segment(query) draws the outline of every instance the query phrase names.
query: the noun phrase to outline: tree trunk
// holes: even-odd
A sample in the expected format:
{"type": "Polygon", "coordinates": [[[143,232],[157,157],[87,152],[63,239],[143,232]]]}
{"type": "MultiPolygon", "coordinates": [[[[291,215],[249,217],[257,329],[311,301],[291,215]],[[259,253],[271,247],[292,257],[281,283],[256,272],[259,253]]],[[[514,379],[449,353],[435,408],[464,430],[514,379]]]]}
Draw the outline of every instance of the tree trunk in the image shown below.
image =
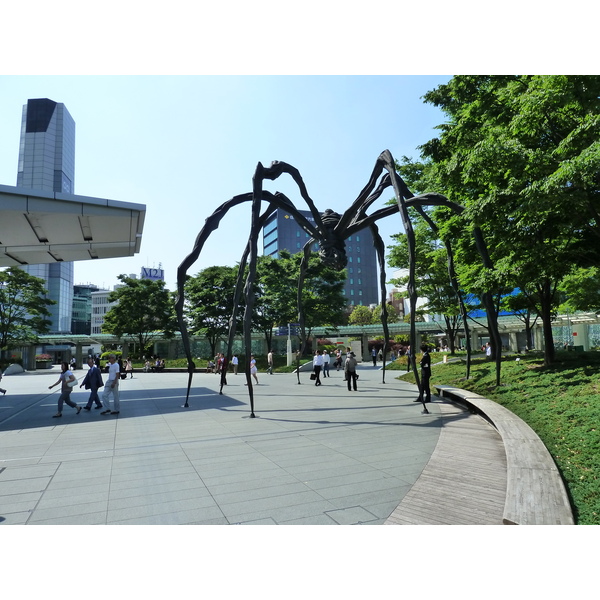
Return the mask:
{"type": "Polygon", "coordinates": [[[552,328],[552,301],[548,294],[543,294],[541,297],[541,317],[543,325],[544,349],[544,366],[550,366],[555,361],[555,352],[552,328]]]}

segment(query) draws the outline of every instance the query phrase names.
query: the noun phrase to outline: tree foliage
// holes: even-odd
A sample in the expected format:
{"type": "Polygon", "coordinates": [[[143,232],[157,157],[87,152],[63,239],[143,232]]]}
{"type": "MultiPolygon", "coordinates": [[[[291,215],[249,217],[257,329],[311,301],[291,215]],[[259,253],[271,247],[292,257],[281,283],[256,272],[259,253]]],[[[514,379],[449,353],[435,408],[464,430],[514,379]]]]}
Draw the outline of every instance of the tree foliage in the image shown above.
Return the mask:
{"type": "MultiPolygon", "coordinates": [[[[291,254],[283,249],[277,259],[268,256],[258,257],[257,272],[253,291],[254,297],[252,320],[252,330],[264,333],[267,347],[271,347],[273,328],[298,321],[298,283],[302,254],[291,254]]],[[[215,354],[217,341],[226,339],[229,331],[229,321],[233,311],[234,290],[237,284],[238,267],[209,267],[186,281],[186,304],[185,313],[192,333],[201,333],[206,336],[215,354]]],[[[345,273],[326,267],[319,258],[317,253],[312,253],[309,258],[301,299],[306,325],[309,330],[316,326],[335,326],[346,323],[345,310],[346,300],[343,294],[345,273]]],[[[245,306],[245,300],[241,297],[235,333],[241,333],[245,306]]]]}
{"type": "Polygon", "coordinates": [[[4,351],[22,343],[35,342],[38,334],[48,333],[51,321],[47,318],[51,315],[47,307],[56,303],[47,298],[48,291],[44,286],[44,280],[33,276],[18,268],[9,268],[0,272],[0,350],[4,351]]]}
{"type": "Polygon", "coordinates": [[[400,170],[422,191],[439,191],[467,209],[461,216],[450,216],[444,208],[436,211],[441,239],[452,239],[456,246],[456,263],[461,287],[475,294],[488,290],[504,291],[520,287],[531,307],[543,320],[546,364],[552,362],[554,357],[551,323],[560,301],[559,285],[575,267],[589,268],[600,258],[600,175],[600,76],[459,76],[425,95],[425,101],[442,109],[447,121],[439,126],[440,135],[421,146],[423,162],[405,161],[400,170]],[[483,266],[475,252],[470,230],[471,223],[481,226],[490,252],[491,266],[483,266]]]}
{"type": "Polygon", "coordinates": [[[356,305],[352,311],[349,316],[349,323],[353,325],[361,325],[359,326],[369,325],[373,324],[373,315],[372,311],[369,307],[361,305],[356,305]]]}
{"type": "Polygon", "coordinates": [[[168,338],[172,337],[177,327],[173,300],[163,281],[159,280],[155,281],[146,278],[138,279],[131,278],[125,275],[119,275],[118,279],[123,283],[108,295],[109,302],[118,302],[106,313],[102,331],[118,336],[128,335],[136,339],[141,353],[144,353],[154,340],[163,335],[168,338]]]}
{"type": "MultiPolygon", "coordinates": [[[[238,275],[238,267],[220,266],[212,266],[201,271],[196,275],[188,278],[185,284],[185,293],[186,299],[185,314],[191,333],[205,335],[211,347],[211,354],[215,356],[217,342],[228,337],[230,319],[233,312],[234,293],[238,275]]],[[[244,304],[241,299],[238,308],[238,317],[236,321],[236,332],[241,333],[244,308],[244,304]]]]}
{"type": "MultiPolygon", "coordinates": [[[[451,284],[448,268],[448,259],[446,249],[432,230],[428,223],[421,219],[413,213],[413,228],[415,235],[415,265],[416,287],[417,294],[427,302],[419,308],[419,315],[428,314],[441,315],[444,321],[444,330],[448,338],[450,350],[453,354],[456,347],[456,337],[462,321],[459,299],[451,284]]],[[[401,233],[391,237],[396,241],[395,245],[389,247],[388,264],[392,267],[405,270],[408,266],[408,245],[406,235],[401,233]]],[[[394,284],[400,287],[405,287],[408,277],[394,280],[394,284]]]]}

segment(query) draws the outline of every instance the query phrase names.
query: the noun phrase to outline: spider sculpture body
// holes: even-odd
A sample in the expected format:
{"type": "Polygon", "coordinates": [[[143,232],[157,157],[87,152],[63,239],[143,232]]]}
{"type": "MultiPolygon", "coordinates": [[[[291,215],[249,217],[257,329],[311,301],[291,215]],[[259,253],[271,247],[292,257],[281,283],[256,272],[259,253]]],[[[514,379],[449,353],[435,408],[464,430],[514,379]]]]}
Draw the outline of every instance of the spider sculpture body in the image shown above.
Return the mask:
{"type": "MultiPolygon", "coordinates": [[[[236,312],[243,288],[245,293],[246,305],[243,323],[245,353],[247,365],[245,370],[251,409],[250,417],[254,417],[254,397],[249,365],[251,351],[251,320],[254,298],[251,292],[256,275],[257,245],[261,230],[269,217],[278,208],[288,211],[310,238],[304,245],[298,284],[298,315],[302,344],[300,355],[304,352],[306,342],[305,329],[301,298],[304,278],[312,245],[317,241],[321,259],[330,266],[340,270],[346,267],[345,239],[367,227],[371,230],[378,259],[380,277],[381,313],[384,336],[382,382],[385,383],[385,368],[389,333],[387,323],[384,244],[376,224],[378,220],[397,213],[401,215],[409,246],[409,276],[408,289],[411,311],[410,346],[416,349],[415,311],[417,298],[416,294],[414,260],[415,253],[414,235],[407,209],[411,206],[425,216],[423,206],[445,206],[460,214],[464,208],[451,202],[442,194],[426,194],[414,196],[396,171],[394,159],[387,149],[378,158],[368,183],[348,209],[341,215],[330,209],[320,213],[309,195],[298,170],[287,163],[276,161],[266,168],[259,162],[254,174],[252,191],[234,197],[215,210],[197,236],[193,250],[179,265],[177,277],[178,292],[176,310],[188,364],[188,384],[185,407],[189,407],[189,397],[194,369],[187,329],[183,314],[184,304],[184,286],[187,276],[187,271],[198,258],[205,242],[231,208],[245,202],[251,203],[252,216],[249,239],[240,262],[231,318],[226,358],[230,362],[237,316],[236,312]],[[314,224],[304,217],[286,196],[278,192],[274,194],[262,188],[264,180],[274,180],[285,173],[292,177],[314,220],[314,224]],[[367,211],[389,186],[393,188],[397,201],[396,205],[385,206],[369,215],[367,211]],[[260,212],[263,201],[267,203],[265,210],[260,212]],[[244,271],[248,264],[248,273],[244,282],[244,271]]],[[[428,413],[413,351],[411,355],[411,366],[421,393],[419,397],[423,403],[423,413],[428,413]]],[[[449,272],[452,281],[453,271],[451,258],[449,253],[449,272]]],[[[485,248],[481,237],[480,252],[484,255],[485,248]]],[[[224,373],[221,380],[221,394],[224,382],[224,373]]]]}

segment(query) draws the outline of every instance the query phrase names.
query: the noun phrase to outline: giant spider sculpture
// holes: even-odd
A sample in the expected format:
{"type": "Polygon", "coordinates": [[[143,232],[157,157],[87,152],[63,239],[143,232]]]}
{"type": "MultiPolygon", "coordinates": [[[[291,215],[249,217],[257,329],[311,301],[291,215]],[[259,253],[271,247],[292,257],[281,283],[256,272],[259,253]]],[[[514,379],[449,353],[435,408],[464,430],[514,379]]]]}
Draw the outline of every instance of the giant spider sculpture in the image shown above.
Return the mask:
{"type": "MultiPolygon", "coordinates": [[[[177,275],[178,296],[176,303],[176,311],[188,364],[188,382],[185,407],[189,407],[189,397],[195,365],[192,359],[190,344],[184,317],[184,288],[188,270],[198,258],[205,242],[231,208],[245,202],[251,202],[251,229],[248,242],[240,262],[233,304],[234,309],[230,319],[226,361],[230,363],[238,308],[243,287],[246,303],[243,321],[244,342],[246,361],[246,380],[250,399],[251,417],[255,417],[253,387],[249,367],[251,348],[251,320],[254,298],[252,291],[256,275],[257,245],[260,232],[269,217],[278,208],[288,211],[310,237],[304,247],[298,284],[298,317],[301,335],[301,356],[306,346],[305,324],[301,296],[311,245],[318,243],[321,260],[333,268],[342,269],[346,267],[345,239],[367,227],[372,231],[380,272],[381,313],[384,336],[382,380],[385,384],[385,367],[389,333],[387,321],[385,278],[384,245],[376,224],[378,220],[399,212],[402,218],[409,249],[409,279],[407,288],[410,304],[410,347],[416,348],[415,312],[417,298],[415,282],[415,248],[414,233],[407,208],[414,207],[436,231],[435,225],[422,208],[426,206],[445,206],[460,214],[464,209],[440,194],[432,193],[414,196],[396,171],[394,159],[388,149],[378,157],[369,181],[349,208],[341,215],[329,209],[320,214],[309,195],[298,169],[284,162],[274,162],[267,169],[259,162],[254,173],[252,191],[234,197],[215,210],[197,236],[193,250],[180,264],[177,275]],[[263,180],[275,180],[285,172],[293,178],[314,219],[314,225],[304,217],[289,199],[282,193],[263,190],[263,180]],[[390,185],[394,191],[398,204],[386,206],[368,215],[366,211],[390,185]],[[260,213],[262,201],[269,203],[264,211],[260,213]],[[247,264],[248,272],[244,282],[244,272],[247,264]]],[[[415,358],[415,352],[411,352],[410,359],[423,406],[423,413],[428,413],[415,358]]],[[[489,266],[489,257],[480,231],[474,227],[475,242],[485,264],[489,266]]],[[[460,292],[455,276],[450,246],[447,242],[449,276],[455,290],[460,299],[460,292]]],[[[492,318],[490,333],[493,347],[499,347],[500,336],[492,318]]],[[[461,299],[467,345],[467,353],[470,358],[469,336],[464,305],[461,299]]],[[[493,311],[492,299],[485,294],[482,299],[485,306],[493,311]]],[[[220,390],[221,394],[226,376],[223,369],[220,390]]]]}

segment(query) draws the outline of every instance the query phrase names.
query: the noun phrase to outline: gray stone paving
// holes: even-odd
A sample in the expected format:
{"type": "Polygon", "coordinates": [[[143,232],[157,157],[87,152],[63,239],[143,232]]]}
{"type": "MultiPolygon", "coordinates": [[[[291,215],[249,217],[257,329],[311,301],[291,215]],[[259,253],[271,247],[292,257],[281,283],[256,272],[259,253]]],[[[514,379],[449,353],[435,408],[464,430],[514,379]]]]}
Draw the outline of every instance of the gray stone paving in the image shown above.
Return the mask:
{"type": "MultiPolygon", "coordinates": [[[[187,374],[139,373],[121,383],[121,413],[117,416],[101,416],[99,410],[77,412],[65,406],[62,419],[52,419],[59,393],[47,389],[58,377],[58,370],[7,376],[2,380],[8,394],[0,397],[0,524],[312,524],[319,525],[382,524],[419,477],[438,441],[441,423],[438,405],[430,404],[430,415],[422,415],[413,386],[396,380],[390,371],[382,385],[380,370],[366,365],[360,368],[359,392],[348,392],[341,372],[333,371],[318,389],[304,372],[299,386],[294,375],[260,373],[255,392],[255,419],[251,419],[244,375],[230,375],[223,395],[218,394],[219,377],[209,374],[195,374],[189,409],[183,409],[187,374]]],[[[77,388],[71,399],[83,406],[89,393],[77,388]]],[[[84,370],[75,371],[80,379],[84,370]]]]}

